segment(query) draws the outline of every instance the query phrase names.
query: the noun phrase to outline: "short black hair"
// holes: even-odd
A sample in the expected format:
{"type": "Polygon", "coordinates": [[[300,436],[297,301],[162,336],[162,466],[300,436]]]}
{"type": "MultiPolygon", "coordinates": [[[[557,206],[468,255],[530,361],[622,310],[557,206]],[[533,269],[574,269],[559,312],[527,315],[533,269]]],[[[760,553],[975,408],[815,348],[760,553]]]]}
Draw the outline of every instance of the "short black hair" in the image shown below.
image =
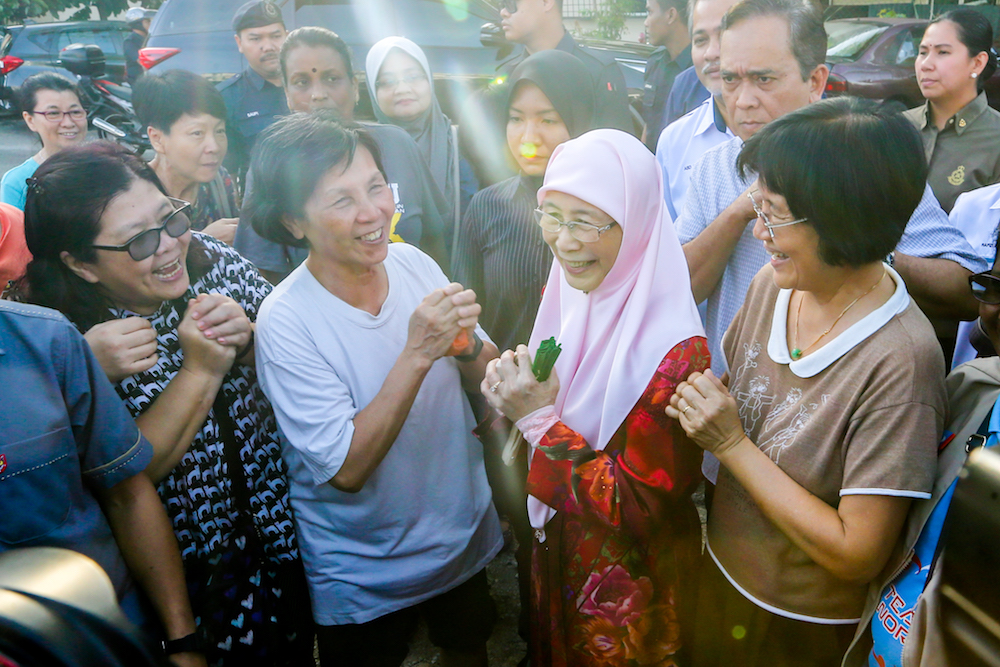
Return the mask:
{"type": "Polygon", "coordinates": [[[75,93],[82,106],[85,98],[78,84],[64,76],[55,72],[40,72],[27,77],[17,91],[17,99],[19,107],[22,112],[32,113],[37,103],[37,93],[42,90],[51,90],[59,92],[67,91],[75,93]]]}
{"type": "Polygon", "coordinates": [[[674,8],[677,12],[682,24],[689,25],[689,21],[690,11],[693,4],[692,0],[649,0],[655,2],[662,12],[670,8],[674,8]]]}
{"type": "Polygon", "coordinates": [[[945,21],[949,21],[955,24],[958,38],[968,50],[970,59],[983,52],[987,53],[987,63],[977,80],[977,91],[983,91],[986,82],[995,72],[998,64],[997,54],[993,47],[993,29],[991,23],[982,13],[971,8],[964,7],[951,10],[931,20],[928,25],[945,21]]]}
{"type": "Polygon", "coordinates": [[[760,182],[769,190],[784,197],[793,216],[805,219],[819,235],[819,257],[828,265],[857,267],[882,259],[896,247],[912,214],[923,197],[928,171],[921,139],[913,124],[891,105],[883,105],[871,100],[845,96],[816,102],[772,121],[745,143],[737,162],[740,173],[757,172],[760,182]]]}
{"type": "Polygon", "coordinates": [[[288,54],[297,48],[304,46],[314,48],[326,47],[336,51],[342,57],[347,75],[354,77],[353,62],[350,49],[346,42],[336,33],[325,28],[312,26],[308,26],[295,29],[289,33],[282,45],[279,56],[280,67],[283,82],[287,85],[288,80],[286,63],[288,54]]]}
{"type": "Polygon", "coordinates": [[[346,161],[348,165],[352,162],[358,146],[364,147],[371,153],[379,170],[385,175],[379,147],[373,138],[360,125],[344,122],[334,110],[323,109],[310,113],[296,113],[279,119],[260,134],[256,143],[250,167],[254,185],[247,194],[242,213],[258,235],[275,243],[298,247],[308,247],[307,240],[296,238],[285,225],[286,220],[305,218],[305,204],[313,194],[321,178],[329,171],[346,161]]]}
{"type": "Polygon", "coordinates": [[[785,19],[789,25],[789,38],[791,50],[798,63],[803,82],[807,80],[816,67],[826,63],[827,37],[820,8],[810,0],[742,0],[730,8],[722,19],[722,31],[727,30],[746,20],[755,18],[776,17],[785,19]]]}
{"type": "Polygon", "coordinates": [[[161,74],[148,72],[135,82],[133,92],[133,103],[136,115],[144,126],[152,127],[169,134],[172,127],[184,114],[195,115],[205,113],[222,120],[226,120],[226,105],[221,93],[205,78],[189,71],[177,69],[167,71],[161,74]]]}
{"type": "MultiPolygon", "coordinates": [[[[136,180],[148,181],[166,195],[164,188],[148,163],[114,142],[96,141],[64,148],[44,162],[29,181],[24,213],[25,237],[32,259],[18,287],[19,297],[30,302],[56,309],[64,314],[82,331],[111,318],[110,303],[100,288],[84,280],[68,268],[61,258],[61,253],[66,252],[82,262],[96,262],[97,254],[92,245],[101,229],[101,220],[108,205],[116,198],[130,189],[136,180]]],[[[187,265],[192,281],[205,274],[207,267],[202,244],[193,237],[188,250],[187,265]]]]}

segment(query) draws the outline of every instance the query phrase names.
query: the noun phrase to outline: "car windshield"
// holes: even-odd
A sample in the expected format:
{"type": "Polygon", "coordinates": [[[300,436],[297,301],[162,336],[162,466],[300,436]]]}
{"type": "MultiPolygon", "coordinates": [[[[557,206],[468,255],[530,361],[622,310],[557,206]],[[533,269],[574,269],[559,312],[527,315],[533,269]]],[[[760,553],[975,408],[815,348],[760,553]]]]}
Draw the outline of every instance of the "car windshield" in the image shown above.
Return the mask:
{"type": "Polygon", "coordinates": [[[828,21],[825,26],[828,34],[827,59],[834,62],[854,61],[889,27],[884,24],[847,21],[828,21]]]}

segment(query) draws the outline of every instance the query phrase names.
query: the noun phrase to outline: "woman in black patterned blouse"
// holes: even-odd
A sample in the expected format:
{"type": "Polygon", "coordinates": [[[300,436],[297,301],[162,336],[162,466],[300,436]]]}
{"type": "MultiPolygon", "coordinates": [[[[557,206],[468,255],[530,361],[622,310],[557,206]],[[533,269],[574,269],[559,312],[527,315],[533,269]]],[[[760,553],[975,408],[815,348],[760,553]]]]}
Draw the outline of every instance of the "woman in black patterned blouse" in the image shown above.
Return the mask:
{"type": "Polygon", "coordinates": [[[213,237],[190,231],[189,203],[167,197],[150,167],[114,144],[97,142],[55,155],[30,181],[26,209],[26,239],[34,257],[20,291],[28,300],[60,310],[84,333],[99,361],[155,451],[147,473],[158,486],[179,543],[203,651],[210,664],[306,665],[311,656],[312,643],[305,586],[294,535],[273,412],[259,386],[254,368],[253,325],[258,306],[272,288],[247,261],[213,237]]]}

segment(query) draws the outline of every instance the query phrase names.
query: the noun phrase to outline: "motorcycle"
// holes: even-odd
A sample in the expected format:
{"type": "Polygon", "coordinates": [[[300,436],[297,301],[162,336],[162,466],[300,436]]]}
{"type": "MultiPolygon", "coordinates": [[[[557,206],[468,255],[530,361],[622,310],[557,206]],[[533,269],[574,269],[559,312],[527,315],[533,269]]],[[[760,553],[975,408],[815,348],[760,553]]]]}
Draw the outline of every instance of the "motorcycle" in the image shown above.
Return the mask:
{"type": "Polygon", "coordinates": [[[105,79],[105,57],[102,50],[96,45],[72,44],[60,51],[60,65],[78,77],[78,83],[85,97],[83,101],[88,113],[88,120],[100,138],[113,140],[137,155],[142,155],[152,148],[144,128],[135,115],[132,103],[132,89],[105,79]]]}

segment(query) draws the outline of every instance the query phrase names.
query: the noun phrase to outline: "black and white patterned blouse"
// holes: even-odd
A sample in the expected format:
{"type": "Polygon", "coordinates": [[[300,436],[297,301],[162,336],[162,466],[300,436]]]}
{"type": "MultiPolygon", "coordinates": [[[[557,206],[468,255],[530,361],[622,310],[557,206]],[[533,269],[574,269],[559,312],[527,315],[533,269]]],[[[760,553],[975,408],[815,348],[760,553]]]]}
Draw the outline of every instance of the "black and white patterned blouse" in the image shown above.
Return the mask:
{"type": "MultiPolygon", "coordinates": [[[[272,561],[291,561],[298,558],[287,487],[273,410],[260,387],[253,367],[235,363],[220,387],[235,427],[246,478],[252,486],[250,498],[254,521],[264,539],[264,549],[272,561]]],[[[206,421],[177,465],[159,484],[158,489],[174,528],[183,558],[211,558],[230,548],[229,539],[236,510],[217,420],[212,409],[206,421]]],[[[186,302],[200,293],[220,293],[233,298],[245,311],[251,321],[255,321],[259,306],[272,287],[247,260],[230,248],[209,236],[194,232],[193,239],[200,240],[203,251],[193,242],[188,252],[207,252],[212,266],[203,277],[193,279],[188,291],[181,299],[163,303],[155,314],[145,317],[157,332],[158,361],[151,369],[124,379],[117,386],[118,392],[133,416],[137,417],[150,407],[179,371],[184,358],[177,332],[186,302]]],[[[121,309],[112,309],[114,317],[121,319],[137,314],[121,309]]]]}

